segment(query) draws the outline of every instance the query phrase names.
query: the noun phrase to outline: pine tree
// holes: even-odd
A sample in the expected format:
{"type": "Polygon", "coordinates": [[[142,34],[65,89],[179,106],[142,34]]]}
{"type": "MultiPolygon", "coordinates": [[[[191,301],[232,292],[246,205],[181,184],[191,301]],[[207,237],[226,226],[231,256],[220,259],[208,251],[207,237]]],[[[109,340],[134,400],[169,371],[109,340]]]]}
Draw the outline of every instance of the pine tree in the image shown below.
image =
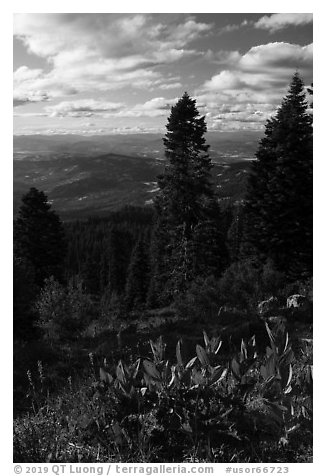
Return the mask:
{"type": "Polygon", "coordinates": [[[128,272],[126,287],[126,303],[128,309],[136,308],[142,306],[146,303],[146,299],[149,283],[149,273],[150,269],[149,264],[149,259],[147,250],[148,246],[143,237],[141,237],[136,245],[132,254],[128,272]]]}
{"type": "Polygon", "coordinates": [[[231,263],[238,261],[241,257],[241,248],[243,236],[244,218],[244,208],[243,203],[238,203],[234,205],[233,217],[227,232],[227,246],[229,251],[230,259],[231,263]]]}
{"type": "Polygon", "coordinates": [[[109,242],[108,259],[109,263],[108,278],[108,285],[109,293],[116,293],[119,297],[124,293],[126,281],[126,277],[130,258],[129,249],[130,244],[129,243],[131,239],[129,233],[121,231],[115,227],[110,231],[109,242]]]}
{"type": "Polygon", "coordinates": [[[150,257],[150,266],[151,272],[148,292],[147,295],[147,307],[152,308],[156,308],[160,306],[164,306],[169,304],[169,296],[164,291],[165,283],[167,282],[169,269],[166,260],[168,241],[168,235],[166,225],[166,220],[160,207],[160,200],[156,200],[156,221],[154,225],[151,238],[150,257]]]}
{"type": "Polygon", "coordinates": [[[31,188],[29,192],[22,197],[22,204],[19,210],[18,215],[14,223],[14,248],[16,256],[27,261],[33,266],[35,275],[35,281],[38,286],[42,286],[44,279],[53,276],[57,279],[62,279],[63,275],[63,266],[66,248],[63,226],[57,214],[53,211],[44,192],[40,191],[35,188],[31,188]]]}
{"type": "Polygon", "coordinates": [[[211,200],[209,204],[205,208],[205,218],[199,221],[194,228],[192,240],[193,246],[193,272],[194,276],[208,277],[210,276],[219,277],[223,272],[229,263],[229,254],[226,246],[224,232],[222,225],[222,215],[217,201],[211,200]]]}
{"type": "Polygon", "coordinates": [[[286,273],[292,280],[312,275],[312,219],[313,181],[312,116],[307,112],[308,107],[303,82],[298,73],[294,73],[288,94],[284,99],[274,118],[267,121],[264,137],[261,141],[256,155],[257,159],[252,165],[251,174],[249,178],[246,205],[246,240],[255,248],[261,260],[272,259],[277,269],[286,273]]]}
{"type": "MultiPolygon", "coordinates": [[[[176,293],[184,291],[189,283],[199,274],[208,272],[217,275],[221,272],[221,256],[225,252],[218,226],[218,206],[211,179],[211,170],[213,166],[208,154],[209,147],[204,136],[207,129],[205,117],[200,117],[195,101],[185,92],[181,99],[172,107],[166,128],[167,132],[164,139],[165,155],[168,160],[164,173],[158,178],[160,192],[156,201],[157,224],[154,239],[156,243],[156,256],[154,256],[154,278],[159,279],[165,290],[161,295],[167,294],[171,297],[176,293]]],[[[157,283],[151,282],[151,289],[158,288],[157,283]]]]}

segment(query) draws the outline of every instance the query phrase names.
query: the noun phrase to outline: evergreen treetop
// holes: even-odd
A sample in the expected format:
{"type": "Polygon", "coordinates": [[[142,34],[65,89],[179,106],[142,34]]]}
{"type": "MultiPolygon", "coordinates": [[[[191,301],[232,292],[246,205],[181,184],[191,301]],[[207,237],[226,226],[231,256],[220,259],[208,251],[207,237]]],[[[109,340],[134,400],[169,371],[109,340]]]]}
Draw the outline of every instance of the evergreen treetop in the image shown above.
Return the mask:
{"type": "Polygon", "coordinates": [[[28,261],[34,267],[36,283],[41,286],[46,278],[52,275],[57,279],[61,279],[63,275],[63,261],[65,256],[66,246],[64,232],[62,224],[58,215],[53,211],[46,195],[35,188],[31,188],[29,192],[22,197],[22,204],[19,210],[18,215],[14,223],[14,251],[15,255],[28,261]]]}
{"type": "Polygon", "coordinates": [[[165,289],[167,295],[173,295],[184,290],[191,281],[199,274],[206,273],[219,274],[221,270],[221,255],[226,251],[222,244],[219,228],[219,207],[214,191],[211,174],[213,165],[209,157],[205,136],[207,129],[205,117],[200,116],[195,100],[190,98],[189,94],[185,93],[182,97],[172,108],[166,127],[167,131],[164,139],[165,155],[168,160],[164,172],[158,179],[160,192],[156,200],[156,209],[157,217],[154,235],[154,245],[155,255],[152,260],[154,265],[154,269],[150,295],[159,288],[165,289]]]}
{"type": "Polygon", "coordinates": [[[256,155],[257,159],[252,165],[251,173],[249,178],[246,205],[246,214],[247,218],[246,233],[247,241],[256,249],[262,260],[272,259],[279,270],[287,273],[289,277],[298,278],[311,275],[312,271],[312,183],[313,177],[312,118],[308,111],[308,104],[306,100],[304,84],[298,73],[294,73],[288,94],[284,99],[274,118],[267,121],[265,131],[265,135],[261,141],[256,155]]]}

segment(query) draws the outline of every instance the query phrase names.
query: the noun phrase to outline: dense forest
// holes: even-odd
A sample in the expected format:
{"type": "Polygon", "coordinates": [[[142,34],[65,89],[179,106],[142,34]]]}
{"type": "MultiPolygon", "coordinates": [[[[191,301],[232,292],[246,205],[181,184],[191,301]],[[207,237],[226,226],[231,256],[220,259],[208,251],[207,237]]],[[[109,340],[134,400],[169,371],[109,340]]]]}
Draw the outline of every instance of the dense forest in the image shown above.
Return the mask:
{"type": "Polygon", "coordinates": [[[127,207],[100,217],[64,222],[52,208],[44,192],[33,188],[22,197],[22,203],[14,222],[14,457],[18,462],[75,461],[181,461],[208,462],[311,461],[312,441],[312,216],[312,118],[306,88],[297,72],[293,77],[287,94],[274,116],[267,123],[249,174],[245,199],[228,205],[219,199],[218,190],[213,184],[205,118],[200,116],[194,100],[186,92],[171,109],[164,139],[166,167],[158,179],[159,192],[152,207],[127,207]],[[204,348],[200,341],[204,330],[204,348]]]}

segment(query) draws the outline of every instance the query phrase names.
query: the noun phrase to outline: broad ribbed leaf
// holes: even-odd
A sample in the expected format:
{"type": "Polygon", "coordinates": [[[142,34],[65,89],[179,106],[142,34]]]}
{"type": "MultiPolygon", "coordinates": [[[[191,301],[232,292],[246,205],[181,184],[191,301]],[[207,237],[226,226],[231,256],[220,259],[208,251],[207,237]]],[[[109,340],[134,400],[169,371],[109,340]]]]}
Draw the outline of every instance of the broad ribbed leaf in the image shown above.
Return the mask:
{"type": "Polygon", "coordinates": [[[203,366],[207,366],[209,365],[209,361],[205,350],[200,345],[196,345],[196,350],[197,356],[200,362],[203,366]]]}
{"type": "Polygon", "coordinates": [[[160,336],[155,342],[151,340],[150,339],[150,343],[155,362],[160,362],[163,360],[163,356],[165,347],[162,336],[160,336]]]}
{"type": "Polygon", "coordinates": [[[208,337],[206,332],[204,330],[203,332],[204,340],[206,349],[208,349],[210,345],[210,341],[208,337]]]}
{"type": "Polygon", "coordinates": [[[176,352],[177,362],[180,367],[183,368],[183,362],[181,354],[181,340],[179,340],[176,346],[176,352]]]}
{"type": "Polygon", "coordinates": [[[148,360],[144,360],[143,362],[143,366],[145,371],[147,375],[156,380],[161,380],[161,376],[154,363],[148,360]]]}
{"type": "Polygon", "coordinates": [[[130,367],[131,374],[133,379],[135,379],[137,376],[139,371],[140,363],[141,359],[139,357],[136,362],[132,365],[130,367]]]}
{"type": "Polygon", "coordinates": [[[126,382],[126,377],[123,364],[121,360],[120,360],[116,368],[116,372],[117,378],[121,383],[125,384],[126,382]]]}
{"type": "Polygon", "coordinates": [[[241,378],[240,367],[239,363],[238,362],[234,357],[231,362],[231,369],[234,375],[239,379],[241,378]]]}
{"type": "Polygon", "coordinates": [[[274,337],[267,323],[265,323],[266,330],[268,334],[271,345],[271,350],[272,348],[273,352],[277,352],[277,350],[274,337]]]}
{"type": "Polygon", "coordinates": [[[188,363],[186,365],[186,369],[188,369],[192,368],[192,367],[197,359],[197,356],[193,357],[195,358],[190,359],[188,363]]]}
{"type": "Polygon", "coordinates": [[[212,338],[210,343],[211,347],[211,349],[212,353],[217,354],[219,351],[221,347],[222,343],[222,341],[220,337],[216,337],[212,338]]]}
{"type": "Polygon", "coordinates": [[[192,381],[194,384],[195,385],[200,385],[204,384],[206,380],[201,371],[199,371],[195,369],[193,369],[192,374],[192,381]]]}
{"type": "Polygon", "coordinates": [[[292,377],[292,367],[290,363],[289,365],[285,366],[281,365],[279,369],[280,371],[282,387],[284,389],[286,389],[289,385],[291,381],[292,377]]]}
{"type": "Polygon", "coordinates": [[[242,361],[243,361],[247,359],[247,348],[245,343],[243,339],[241,341],[241,353],[242,361]]]}
{"type": "Polygon", "coordinates": [[[276,356],[272,355],[267,359],[266,363],[267,377],[268,378],[274,376],[276,373],[276,366],[275,357],[276,356]]]}
{"type": "Polygon", "coordinates": [[[102,368],[100,368],[100,380],[108,383],[112,383],[114,379],[113,378],[111,374],[107,372],[102,368]]]}
{"type": "Polygon", "coordinates": [[[282,355],[280,359],[280,364],[284,366],[285,366],[289,365],[292,361],[294,356],[292,349],[289,347],[287,347],[287,349],[282,355]]]}
{"type": "Polygon", "coordinates": [[[227,373],[227,369],[222,366],[218,366],[214,368],[210,378],[210,385],[217,383],[223,379],[227,373]]]}

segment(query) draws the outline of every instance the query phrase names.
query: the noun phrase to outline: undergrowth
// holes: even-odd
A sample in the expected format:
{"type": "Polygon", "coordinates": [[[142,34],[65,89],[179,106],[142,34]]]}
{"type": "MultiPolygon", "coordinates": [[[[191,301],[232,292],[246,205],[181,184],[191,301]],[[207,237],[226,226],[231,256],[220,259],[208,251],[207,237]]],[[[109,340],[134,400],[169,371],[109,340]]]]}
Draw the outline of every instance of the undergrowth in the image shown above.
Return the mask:
{"type": "Polygon", "coordinates": [[[30,413],[14,421],[14,462],[104,462],[108,461],[137,462],[311,462],[312,442],[312,348],[308,340],[300,350],[301,355],[294,355],[288,335],[282,324],[272,330],[266,325],[269,343],[263,354],[258,353],[255,336],[241,341],[240,349],[234,355],[226,357],[221,351],[224,345],[220,337],[209,338],[205,331],[203,345],[197,344],[192,358],[185,360],[182,348],[182,339],[177,343],[173,360],[166,358],[166,347],[162,337],[150,342],[151,357],[126,358],[114,364],[90,354],[90,375],[79,382],[68,379],[65,389],[55,398],[48,393],[42,362],[38,363],[38,379],[29,372],[29,396],[31,404],[30,413]]]}

